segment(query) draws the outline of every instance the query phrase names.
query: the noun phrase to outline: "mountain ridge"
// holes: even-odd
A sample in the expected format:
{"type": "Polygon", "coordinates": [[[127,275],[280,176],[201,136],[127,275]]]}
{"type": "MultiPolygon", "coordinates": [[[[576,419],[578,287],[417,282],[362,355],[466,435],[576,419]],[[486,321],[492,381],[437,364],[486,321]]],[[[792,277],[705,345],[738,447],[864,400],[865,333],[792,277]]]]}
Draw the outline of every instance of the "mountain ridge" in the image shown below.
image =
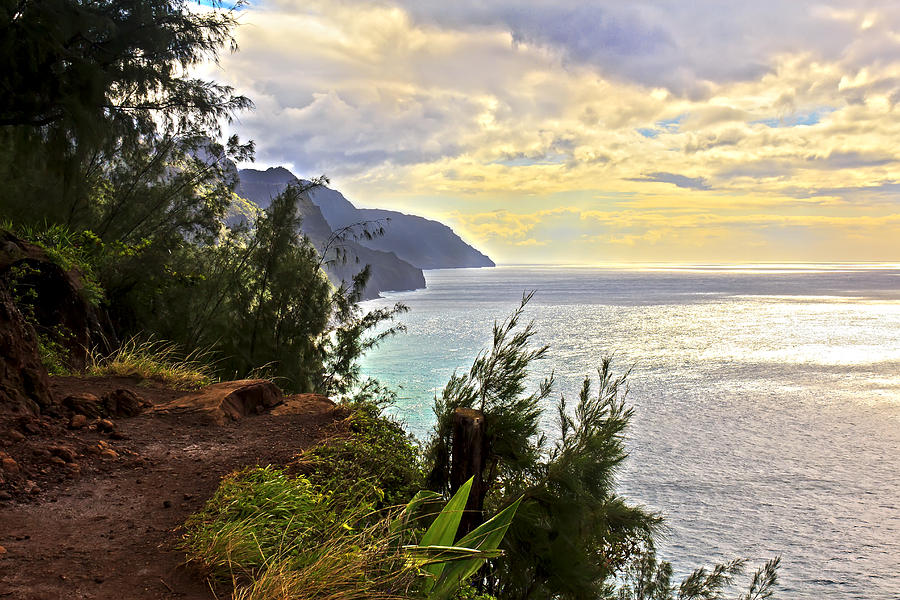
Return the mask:
{"type": "MultiPolygon", "coordinates": [[[[298,208],[303,220],[301,230],[322,253],[336,231],[359,224],[373,224],[384,233],[371,238],[343,240],[341,245],[349,260],[345,263],[331,262],[325,269],[334,282],[349,281],[366,264],[371,265],[371,277],[362,297],[366,299],[378,297],[381,292],[414,290],[426,287],[422,269],[448,268],[491,267],[495,264],[485,255],[465,242],[445,224],[419,216],[383,209],[372,208],[358,209],[338,191],[321,185],[303,193],[298,208]]],[[[273,199],[291,183],[308,184],[280,165],[263,170],[239,169],[236,195],[265,210],[273,199]]]]}
{"type": "Polygon", "coordinates": [[[324,186],[307,191],[310,200],[318,206],[326,220],[334,230],[360,222],[380,222],[384,228],[384,234],[363,243],[369,248],[394,252],[402,259],[422,269],[494,267],[495,263],[487,256],[463,240],[446,224],[420,216],[387,209],[373,208],[357,208],[338,191],[324,186]]]}
{"type": "MultiPolygon", "coordinates": [[[[350,281],[366,264],[371,265],[370,278],[362,294],[363,299],[378,298],[383,291],[405,291],[425,288],[425,279],[422,270],[397,257],[395,253],[369,248],[352,239],[339,242],[347,261],[333,260],[325,264],[325,271],[335,285],[350,281]]],[[[272,199],[284,190],[290,183],[302,183],[286,169],[279,168],[266,171],[243,170],[235,190],[236,195],[264,209],[268,207],[272,199]]],[[[301,230],[310,240],[320,253],[324,253],[334,233],[317,206],[305,194],[300,197],[298,210],[302,219],[301,230]]]]}

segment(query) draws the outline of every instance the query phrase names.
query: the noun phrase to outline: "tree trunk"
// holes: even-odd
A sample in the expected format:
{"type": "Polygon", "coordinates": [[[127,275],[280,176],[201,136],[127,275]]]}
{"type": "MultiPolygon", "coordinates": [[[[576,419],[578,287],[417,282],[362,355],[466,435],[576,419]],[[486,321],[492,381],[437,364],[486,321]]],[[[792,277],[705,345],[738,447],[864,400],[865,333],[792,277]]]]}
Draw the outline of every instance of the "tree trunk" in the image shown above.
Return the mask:
{"type": "Polygon", "coordinates": [[[473,478],[472,486],[464,514],[461,519],[459,530],[459,536],[465,535],[484,522],[483,505],[486,492],[483,477],[486,456],[485,449],[485,417],[480,411],[464,408],[457,408],[453,415],[452,445],[450,483],[451,491],[455,493],[468,479],[473,478]]]}

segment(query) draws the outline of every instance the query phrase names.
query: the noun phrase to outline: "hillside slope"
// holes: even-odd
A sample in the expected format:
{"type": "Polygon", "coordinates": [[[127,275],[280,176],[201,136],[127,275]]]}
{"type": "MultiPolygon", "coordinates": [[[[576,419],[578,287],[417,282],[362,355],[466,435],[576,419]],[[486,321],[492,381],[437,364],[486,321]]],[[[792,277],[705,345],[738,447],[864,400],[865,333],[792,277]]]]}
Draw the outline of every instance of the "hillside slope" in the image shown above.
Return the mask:
{"type": "Polygon", "coordinates": [[[396,253],[400,258],[422,269],[478,267],[494,267],[494,263],[490,258],[462,240],[452,229],[442,223],[414,215],[383,209],[358,209],[338,191],[325,187],[321,187],[308,192],[310,199],[318,206],[329,225],[335,229],[359,222],[378,221],[385,227],[384,235],[365,242],[366,247],[396,253]]]}
{"type": "MultiPolygon", "coordinates": [[[[350,281],[366,264],[371,265],[371,276],[363,295],[365,299],[376,298],[382,291],[404,291],[425,288],[425,280],[421,269],[403,260],[392,252],[367,247],[353,240],[346,240],[340,243],[346,253],[346,263],[330,263],[325,269],[336,286],[342,281],[350,281]]],[[[255,204],[261,208],[267,208],[273,198],[286,188],[288,184],[299,181],[288,169],[278,167],[262,171],[250,169],[241,170],[239,182],[235,191],[238,196],[255,204]]],[[[303,220],[301,229],[320,252],[324,250],[333,232],[318,206],[304,194],[298,209],[303,220]]]]}

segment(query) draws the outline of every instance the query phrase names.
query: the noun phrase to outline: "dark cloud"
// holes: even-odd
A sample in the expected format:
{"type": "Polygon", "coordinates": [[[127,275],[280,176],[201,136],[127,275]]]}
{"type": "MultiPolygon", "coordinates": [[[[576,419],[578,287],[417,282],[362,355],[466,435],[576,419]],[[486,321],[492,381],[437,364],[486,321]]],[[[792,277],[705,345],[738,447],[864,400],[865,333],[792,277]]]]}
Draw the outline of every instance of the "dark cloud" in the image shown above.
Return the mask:
{"type": "Polygon", "coordinates": [[[647,182],[659,182],[672,184],[680,188],[699,190],[710,190],[711,188],[703,177],[689,177],[673,173],[663,172],[653,172],[637,178],[629,178],[630,181],[647,182]]]}
{"type": "Polygon", "coordinates": [[[864,202],[868,204],[892,204],[900,206],[900,182],[894,180],[867,186],[826,187],[820,188],[800,188],[796,187],[785,189],[783,193],[792,197],[803,199],[826,197],[838,198],[846,202],[864,202]]]}
{"type": "Polygon", "coordinates": [[[887,165],[898,161],[898,157],[880,152],[842,151],[834,151],[825,156],[816,156],[807,158],[806,161],[816,168],[827,169],[841,169],[856,168],[887,165]]]}
{"type": "MultiPolygon", "coordinates": [[[[843,56],[860,65],[870,64],[872,56],[900,55],[900,51],[888,36],[874,36],[877,41],[859,42],[859,20],[834,18],[837,13],[853,7],[843,0],[828,0],[815,4],[774,0],[726,4],[718,0],[698,0],[691,2],[583,2],[576,0],[539,1],[524,3],[519,0],[459,0],[449,5],[442,0],[397,0],[419,22],[450,28],[483,27],[504,28],[516,42],[545,47],[570,61],[592,65],[608,75],[648,85],[666,87],[674,93],[698,100],[711,92],[710,84],[757,79],[770,70],[775,55],[803,51],[818,60],[833,60],[843,56]]],[[[888,0],[877,0],[866,5],[871,9],[891,10],[888,0]]]]}

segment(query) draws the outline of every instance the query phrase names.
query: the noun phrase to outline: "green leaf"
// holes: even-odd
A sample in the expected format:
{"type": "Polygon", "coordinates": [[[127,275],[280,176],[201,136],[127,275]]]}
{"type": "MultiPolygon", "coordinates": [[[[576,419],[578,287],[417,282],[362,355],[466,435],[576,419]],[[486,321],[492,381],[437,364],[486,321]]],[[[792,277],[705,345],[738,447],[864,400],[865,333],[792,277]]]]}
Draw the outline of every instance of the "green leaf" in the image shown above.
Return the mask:
{"type": "MultiPolygon", "coordinates": [[[[465,508],[474,478],[470,478],[466,483],[461,486],[438,515],[421,540],[420,546],[452,546],[458,529],[462,514],[465,508]]],[[[428,579],[425,584],[426,592],[430,591],[434,581],[441,577],[445,563],[434,563],[425,566],[424,570],[433,577],[428,579]]]]}
{"type": "Polygon", "coordinates": [[[425,546],[437,545],[452,546],[454,541],[463,512],[467,503],[473,480],[469,479],[466,483],[461,486],[449,501],[423,536],[420,545],[425,546]]]}
{"type": "Polygon", "coordinates": [[[423,561],[423,564],[440,563],[477,558],[485,559],[498,557],[503,553],[499,550],[487,550],[468,548],[457,546],[432,546],[408,545],[403,548],[411,559],[423,561]]]}
{"type": "Polygon", "coordinates": [[[428,490],[420,490],[407,504],[397,519],[392,522],[390,528],[390,532],[395,532],[402,528],[408,527],[413,516],[425,505],[436,501],[441,498],[439,493],[428,490]]]}
{"type": "MultiPolygon", "coordinates": [[[[498,547],[514,517],[521,501],[521,497],[512,504],[465,536],[456,543],[457,546],[479,550],[488,553],[494,552],[498,547]]],[[[431,590],[431,597],[435,600],[443,600],[450,597],[458,588],[462,582],[477,572],[484,562],[485,558],[472,559],[456,561],[447,565],[442,571],[438,580],[431,590]]]]}

